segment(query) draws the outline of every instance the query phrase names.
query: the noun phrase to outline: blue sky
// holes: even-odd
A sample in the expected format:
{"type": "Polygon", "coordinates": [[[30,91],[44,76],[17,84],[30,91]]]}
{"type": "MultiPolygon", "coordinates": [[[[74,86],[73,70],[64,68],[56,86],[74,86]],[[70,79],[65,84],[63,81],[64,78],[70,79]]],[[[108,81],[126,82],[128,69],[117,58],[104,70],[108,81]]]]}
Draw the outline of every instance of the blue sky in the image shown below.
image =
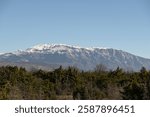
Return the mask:
{"type": "Polygon", "coordinates": [[[150,0],[0,0],[0,52],[7,52],[14,51],[18,49],[25,49],[34,45],[39,44],[48,43],[67,44],[80,46],[85,47],[108,47],[123,50],[143,57],[150,58],[150,0]]]}

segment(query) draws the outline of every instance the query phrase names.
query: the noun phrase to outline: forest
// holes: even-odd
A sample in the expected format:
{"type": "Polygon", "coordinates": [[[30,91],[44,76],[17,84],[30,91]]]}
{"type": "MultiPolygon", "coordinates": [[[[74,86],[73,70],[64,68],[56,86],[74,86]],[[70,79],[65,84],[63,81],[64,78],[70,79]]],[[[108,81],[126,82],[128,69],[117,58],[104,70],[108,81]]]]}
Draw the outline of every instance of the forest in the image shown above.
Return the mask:
{"type": "Polygon", "coordinates": [[[106,70],[103,65],[97,65],[93,71],[83,71],[78,69],[74,67],[63,68],[62,66],[52,71],[36,70],[27,71],[24,67],[10,66],[4,66],[0,67],[0,99],[3,100],[150,100],[150,71],[146,70],[143,66],[139,72],[125,71],[119,67],[114,70],[106,70]]]}

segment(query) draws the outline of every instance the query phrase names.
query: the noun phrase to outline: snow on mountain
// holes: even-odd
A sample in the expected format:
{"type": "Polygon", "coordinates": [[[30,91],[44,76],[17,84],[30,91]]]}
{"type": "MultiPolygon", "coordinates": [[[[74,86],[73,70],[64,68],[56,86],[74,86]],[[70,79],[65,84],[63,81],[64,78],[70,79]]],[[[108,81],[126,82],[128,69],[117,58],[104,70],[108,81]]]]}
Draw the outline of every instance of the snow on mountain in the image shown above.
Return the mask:
{"type": "MultiPolygon", "coordinates": [[[[83,49],[90,50],[92,51],[96,49],[94,48],[83,48],[78,46],[74,46],[63,44],[41,44],[37,45],[32,47],[33,48],[29,48],[28,47],[27,52],[41,52],[45,51],[46,53],[46,51],[51,52],[62,51],[66,50],[66,51],[70,50],[71,52],[74,48],[74,50],[79,51],[83,49]]],[[[103,48],[96,48],[99,49],[105,49],[103,48]]]]}
{"type": "Polygon", "coordinates": [[[147,59],[130,54],[121,50],[117,50],[109,48],[84,48],[76,46],[72,46],[63,44],[40,44],[27,49],[25,51],[19,50],[15,52],[9,53],[0,54],[0,62],[6,62],[15,64],[15,63],[19,64],[38,65],[46,67],[57,66],[61,65],[65,67],[68,66],[75,66],[81,69],[85,70],[89,70],[94,69],[97,64],[103,64],[109,68],[107,69],[116,69],[118,66],[124,69],[129,70],[138,70],[143,66],[150,70],[150,59],[147,59]]]}

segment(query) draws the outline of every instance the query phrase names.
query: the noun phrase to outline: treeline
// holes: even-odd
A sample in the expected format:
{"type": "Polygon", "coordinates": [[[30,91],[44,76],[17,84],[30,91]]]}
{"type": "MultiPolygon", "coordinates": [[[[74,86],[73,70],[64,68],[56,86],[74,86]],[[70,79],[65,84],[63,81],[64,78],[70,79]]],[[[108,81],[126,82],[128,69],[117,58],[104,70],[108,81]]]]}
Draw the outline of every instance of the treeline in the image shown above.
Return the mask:
{"type": "Polygon", "coordinates": [[[126,72],[119,68],[113,71],[107,71],[103,68],[105,67],[97,66],[94,71],[81,71],[74,67],[62,68],[61,66],[53,71],[45,71],[41,70],[35,71],[28,71],[24,68],[20,68],[16,67],[7,66],[5,67],[0,67],[0,99],[19,99],[31,100],[35,99],[39,100],[44,99],[44,100],[59,99],[66,99],[70,100],[75,99],[75,100],[79,99],[83,100],[112,99],[138,100],[150,99],[150,72],[143,67],[140,72],[126,72]]]}

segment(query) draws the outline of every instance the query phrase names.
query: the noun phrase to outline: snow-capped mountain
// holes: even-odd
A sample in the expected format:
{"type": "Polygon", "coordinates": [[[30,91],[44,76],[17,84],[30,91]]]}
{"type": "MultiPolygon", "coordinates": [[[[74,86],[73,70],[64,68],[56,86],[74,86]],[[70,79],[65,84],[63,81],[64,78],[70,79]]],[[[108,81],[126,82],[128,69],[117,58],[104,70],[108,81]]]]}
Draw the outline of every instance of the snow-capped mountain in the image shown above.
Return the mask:
{"type": "Polygon", "coordinates": [[[108,48],[85,48],[60,44],[40,44],[42,45],[37,45],[31,48],[29,48],[24,51],[19,50],[15,52],[9,53],[0,54],[0,65],[14,65],[28,67],[42,68],[47,69],[53,68],[57,67],[61,65],[65,67],[70,66],[74,66],[84,70],[90,70],[94,69],[97,64],[101,64],[105,65],[108,69],[116,69],[118,66],[126,70],[139,70],[142,68],[140,67],[145,67],[150,70],[150,59],[147,59],[133,55],[129,53],[119,50],[108,48]]]}

